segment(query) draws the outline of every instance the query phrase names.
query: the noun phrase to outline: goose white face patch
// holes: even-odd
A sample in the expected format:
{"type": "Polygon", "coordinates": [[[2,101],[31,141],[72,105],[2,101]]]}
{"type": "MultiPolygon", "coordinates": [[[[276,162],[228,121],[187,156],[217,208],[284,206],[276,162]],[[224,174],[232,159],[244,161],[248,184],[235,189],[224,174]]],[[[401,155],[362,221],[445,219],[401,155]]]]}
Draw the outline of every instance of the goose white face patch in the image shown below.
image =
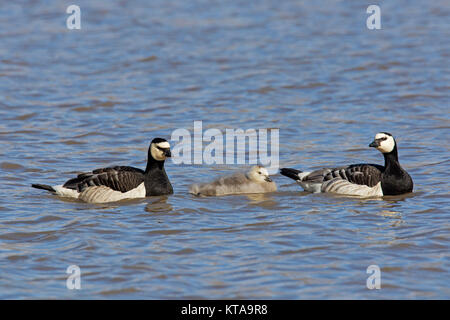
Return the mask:
{"type": "Polygon", "coordinates": [[[165,142],[161,142],[156,144],[157,146],[164,149],[165,147],[165,149],[170,148],[170,144],[166,141],[165,142]]]}
{"type": "Polygon", "coordinates": [[[380,145],[376,149],[383,153],[389,153],[393,150],[395,146],[395,142],[393,137],[389,135],[387,135],[383,133],[379,133],[375,135],[375,140],[380,140],[380,145]]]}
{"type": "Polygon", "coordinates": [[[166,157],[163,150],[160,149],[166,149],[170,148],[170,144],[168,142],[164,141],[165,142],[156,143],[152,143],[151,148],[151,155],[155,160],[162,161],[166,159],[166,157]]]}

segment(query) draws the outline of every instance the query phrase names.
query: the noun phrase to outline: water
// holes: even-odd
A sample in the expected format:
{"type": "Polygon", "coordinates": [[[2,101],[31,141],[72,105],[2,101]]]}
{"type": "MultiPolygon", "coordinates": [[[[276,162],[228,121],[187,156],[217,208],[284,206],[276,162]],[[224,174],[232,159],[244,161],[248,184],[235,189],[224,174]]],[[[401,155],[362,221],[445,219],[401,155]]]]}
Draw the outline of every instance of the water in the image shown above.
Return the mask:
{"type": "Polygon", "coordinates": [[[3,2],[0,11],[0,262],[0,298],[163,299],[167,298],[372,299],[449,298],[449,109],[449,1],[381,1],[382,30],[366,29],[366,4],[353,1],[192,1],[77,1],[82,13],[82,30],[66,29],[66,2],[40,0],[3,2]],[[188,185],[247,168],[242,165],[176,165],[170,161],[165,165],[175,190],[175,195],[99,205],[63,200],[30,187],[31,183],[60,184],[78,172],[113,165],[145,167],[147,146],[153,137],[169,137],[176,128],[192,129],[194,120],[203,120],[203,128],[280,128],[280,166],[308,169],[362,162],[383,163],[382,155],[367,146],[377,131],[392,132],[398,140],[400,161],[416,182],[413,194],[376,200],[367,200],[304,193],[290,180],[277,174],[272,177],[280,189],[274,194],[197,199],[187,193],[188,185]],[[81,268],[81,290],[66,289],[66,268],[73,263],[81,268]],[[374,264],[381,268],[381,290],[366,289],[367,267],[374,264]]]}

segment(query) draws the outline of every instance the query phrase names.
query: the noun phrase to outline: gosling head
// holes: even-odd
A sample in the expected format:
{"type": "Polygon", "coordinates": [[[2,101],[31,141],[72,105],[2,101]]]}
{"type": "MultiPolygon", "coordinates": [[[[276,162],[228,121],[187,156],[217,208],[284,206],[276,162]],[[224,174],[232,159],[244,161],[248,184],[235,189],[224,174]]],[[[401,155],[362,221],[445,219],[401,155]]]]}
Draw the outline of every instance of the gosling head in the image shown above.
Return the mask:
{"type": "Polygon", "coordinates": [[[268,172],[264,167],[257,165],[255,166],[253,166],[247,174],[248,179],[255,182],[261,183],[268,182],[272,182],[272,181],[269,176],[268,172]]]}
{"type": "Polygon", "coordinates": [[[151,143],[149,150],[149,154],[154,160],[159,161],[165,161],[167,157],[171,157],[170,145],[168,141],[162,138],[154,138],[151,143]]]}
{"type": "Polygon", "coordinates": [[[394,151],[396,144],[394,137],[389,133],[385,132],[379,132],[381,133],[377,133],[375,137],[373,142],[369,144],[369,147],[373,147],[375,148],[384,154],[390,153],[394,151]]]}

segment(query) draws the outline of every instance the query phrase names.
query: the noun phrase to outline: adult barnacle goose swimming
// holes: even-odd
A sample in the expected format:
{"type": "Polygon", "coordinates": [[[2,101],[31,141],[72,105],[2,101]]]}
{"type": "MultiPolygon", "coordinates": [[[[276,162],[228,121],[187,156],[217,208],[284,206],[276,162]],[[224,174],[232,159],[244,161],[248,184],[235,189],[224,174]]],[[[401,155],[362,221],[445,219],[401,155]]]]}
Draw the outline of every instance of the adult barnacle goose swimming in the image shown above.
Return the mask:
{"type": "Polygon", "coordinates": [[[305,191],[314,192],[326,192],[339,194],[360,196],[367,197],[377,197],[387,195],[397,195],[413,191],[413,182],[411,177],[401,166],[398,159],[397,145],[393,136],[386,132],[376,133],[374,141],[368,145],[377,149],[383,154],[385,161],[385,166],[374,164],[357,164],[335,168],[327,168],[310,172],[303,172],[295,169],[283,168],[280,171],[281,174],[295,180],[305,191]]]}
{"type": "Polygon", "coordinates": [[[198,196],[218,196],[234,194],[255,193],[263,193],[276,191],[276,185],[270,178],[267,170],[263,166],[255,165],[247,173],[236,173],[232,175],[218,178],[218,179],[210,183],[194,184],[190,186],[189,191],[191,193],[198,196]]]}
{"type": "Polygon", "coordinates": [[[173,193],[173,189],[164,168],[164,163],[167,157],[171,157],[170,146],[166,140],[161,138],[154,138],[151,143],[148,150],[148,159],[145,171],[137,168],[126,166],[118,166],[93,170],[92,172],[79,174],[77,177],[69,180],[63,185],[52,186],[39,184],[32,184],[32,187],[49,191],[59,196],[77,198],[86,202],[95,203],[102,203],[134,198],[143,198],[149,196],[165,195],[173,193]]]}

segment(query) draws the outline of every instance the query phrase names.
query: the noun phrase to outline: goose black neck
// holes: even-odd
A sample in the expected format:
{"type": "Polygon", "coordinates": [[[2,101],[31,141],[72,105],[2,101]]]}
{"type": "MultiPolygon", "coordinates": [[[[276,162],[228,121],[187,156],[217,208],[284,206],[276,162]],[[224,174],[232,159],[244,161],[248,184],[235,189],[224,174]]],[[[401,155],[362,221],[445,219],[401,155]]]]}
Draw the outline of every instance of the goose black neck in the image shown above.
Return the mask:
{"type": "Polygon", "coordinates": [[[164,170],[164,162],[166,161],[158,161],[156,160],[149,154],[146,168],[145,173],[148,173],[153,170],[164,170]]]}
{"type": "Polygon", "coordinates": [[[385,161],[385,166],[386,170],[394,170],[401,167],[400,166],[398,159],[398,153],[396,144],[394,148],[391,152],[387,153],[383,153],[383,154],[385,161]]]}

